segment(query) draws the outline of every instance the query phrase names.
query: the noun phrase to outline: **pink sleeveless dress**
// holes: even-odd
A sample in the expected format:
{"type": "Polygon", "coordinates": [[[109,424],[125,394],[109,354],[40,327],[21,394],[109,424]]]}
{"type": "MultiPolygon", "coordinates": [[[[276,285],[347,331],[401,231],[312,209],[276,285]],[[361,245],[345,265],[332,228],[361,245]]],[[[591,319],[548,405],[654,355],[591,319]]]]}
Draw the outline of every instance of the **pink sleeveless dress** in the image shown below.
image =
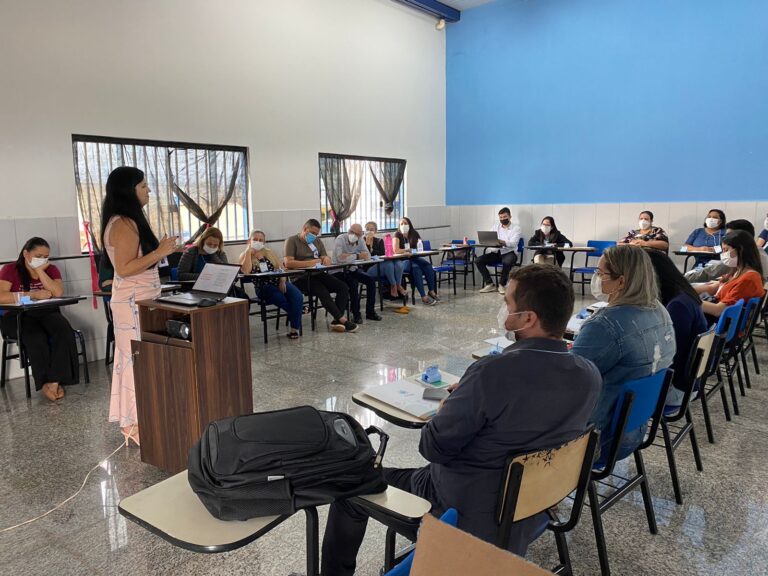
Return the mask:
{"type": "MultiPolygon", "coordinates": [[[[111,307],[113,319],[115,342],[115,355],[112,376],[109,421],[119,423],[120,427],[127,427],[138,423],[134,385],[133,358],[131,348],[131,340],[140,340],[139,314],[136,302],[147,299],[154,299],[160,295],[161,287],[157,266],[133,276],[123,278],[115,272],[112,287],[111,307]]],[[[114,262],[114,248],[109,241],[112,224],[120,217],[114,217],[109,221],[104,234],[105,248],[111,261],[114,262]]],[[[139,246],[138,257],[143,255],[139,246]]]]}

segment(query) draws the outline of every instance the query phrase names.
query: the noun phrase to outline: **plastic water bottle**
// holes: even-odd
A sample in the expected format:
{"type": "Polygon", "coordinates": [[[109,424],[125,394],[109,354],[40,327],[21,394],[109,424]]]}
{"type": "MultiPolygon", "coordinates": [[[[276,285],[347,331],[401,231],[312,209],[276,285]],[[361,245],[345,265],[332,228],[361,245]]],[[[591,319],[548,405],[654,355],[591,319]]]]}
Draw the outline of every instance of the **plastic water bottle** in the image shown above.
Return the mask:
{"type": "Polygon", "coordinates": [[[385,251],[385,257],[390,258],[394,256],[393,240],[391,234],[386,234],[384,239],[385,251]]]}
{"type": "Polygon", "coordinates": [[[423,253],[424,249],[423,243],[421,239],[419,239],[417,243],[417,252],[421,253],[422,251],[423,253]]]}

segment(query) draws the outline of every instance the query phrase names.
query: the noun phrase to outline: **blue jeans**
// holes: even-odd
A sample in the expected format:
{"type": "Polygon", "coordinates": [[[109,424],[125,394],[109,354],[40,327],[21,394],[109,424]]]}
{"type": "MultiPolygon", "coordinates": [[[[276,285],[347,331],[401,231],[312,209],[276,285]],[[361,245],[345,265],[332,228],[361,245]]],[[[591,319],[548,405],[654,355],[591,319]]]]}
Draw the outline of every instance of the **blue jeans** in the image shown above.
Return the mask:
{"type": "Polygon", "coordinates": [[[303,293],[289,281],[286,285],[286,291],[284,295],[280,290],[279,287],[271,284],[266,284],[261,287],[258,292],[258,297],[268,304],[275,305],[286,311],[289,319],[290,326],[297,331],[301,329],[301,320],[303,309],[303,293]]]}
{"type": "Polygon", "coordinates": [[[434,292],[436,289],[436,276],[432,265],[428,260],[421,257],[410,258],[405,264],[403,272],[411,274],[412,280],[422,299],[426,294],[424,288],[424,277],[426,277],[427,285],[429,290],[434,292]]]}
{"type": "Polygon", "coordinates": [[[367,274],[372,277],[377,279],[383,276],[387,281],[390,286],[396,286],[401,284],[404,267],[404,262],[400,260],[383,261],[371,267],[367,270],[367,274]]]}

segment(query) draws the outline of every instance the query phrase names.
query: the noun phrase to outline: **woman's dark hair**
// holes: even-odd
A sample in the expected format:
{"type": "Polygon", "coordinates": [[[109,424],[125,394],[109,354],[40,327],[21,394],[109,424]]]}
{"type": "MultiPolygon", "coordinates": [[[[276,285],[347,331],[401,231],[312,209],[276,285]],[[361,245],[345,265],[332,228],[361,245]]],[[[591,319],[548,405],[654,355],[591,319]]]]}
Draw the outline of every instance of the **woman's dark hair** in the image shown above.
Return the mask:
{"type": "MultiPolygon", "coordinates": [[[[409,246],[419,241],[420,236],[418,232],[413,225],[411,221],[408,217],[403,216],[401,219],[407,222],[409,226],[409,231],[407,239],[399,230],[396,232],[395,236],[399,238],[403,238],[403,240],[407,240],[409,246]]],[[[406,248],[405,243],[403,247],[406,248]]]]}
{"type": "Polygon", "coordinates": [[[656,274],[656,278],[661,302],[665,306],[674,298],[682,293],[686,294],[698,303],[701,303],[700,297],[669,257],[661,251],[657,250],[648,250],[647,253],[650,259],[656,274]]]}
{"type": "Polygon", "coordinates": [[[757,245],[753,237],[746,232],[741,230],[732,230],[724,236],[721,243],[728,246],[736,251],[738,259],[738,269],[741,270],[747,268],[754,270],[759,273],[762,278],[763,271],[757,245]]]}
{"type": "MultiPolygon", "coordinates": [[[[718,209],[711,209],[706,213],[708,218],[710,212],[714,212],[718,214],[718,216],[720,223],[717,229],[721,230],[725,229],[726,225],[726,215],[722,210],[718,209]]],[[[706,221],[702,224],[706,229],[706,221]]]]}
{"type": "Polygon", "coordinates": [[[645,210],[640,212],[640,216],[642,216],[644,214],[649,216],[651,221],[652,223],[654,219],[654,213],[648,210],[645,210]]]}
{"type": "Polygon", "coordinates": [[[124,216],[134,221],[138,229],[140,245],[143,254],[146,255],[155,250],[159,245],[159,241],[149,225],[135,190],[136,186],[144,180],[144,172],[135,167],[124,166],[113,169],[106,182],[106,194],[102,208],[101,233],[101,244],[105,247],[104,233],[110,220],[113,216],[124,216]]]}
{"type": "MultiPolygon", "coordinates": [[[[559,231],[553,217],[551,216],[546,216],[542,218],[540,226],[546,220],[550,220],[552,228],[549,234],[558,233],[559,231]]],[[[535,230],[534,234],[534,238],[538,240],[545,240],[545,236],[540,227],[535,230]]]]}
{"type": "Polygon", "coordinates": [[[21,280],[22,288],[23,291],[29,291],[30,287],[31,277],[27,268],[24,255],[25,251],[29,252],[39,247],[44,247],[50,249],[49,243],[44,239],[40,237],[31,237],[23,246],[15,265],[17,271],[21,280]]]}

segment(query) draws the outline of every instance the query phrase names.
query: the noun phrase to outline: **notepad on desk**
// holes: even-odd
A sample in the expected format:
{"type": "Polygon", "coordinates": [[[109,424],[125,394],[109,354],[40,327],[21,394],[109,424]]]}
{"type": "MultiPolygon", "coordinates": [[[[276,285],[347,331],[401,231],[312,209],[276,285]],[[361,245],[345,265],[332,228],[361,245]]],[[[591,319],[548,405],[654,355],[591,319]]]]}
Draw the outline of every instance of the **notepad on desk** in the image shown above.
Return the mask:
{"type": "Polygon", "coordinates": [[[393,382],[371,388],[364,391],[365,394],[420,419],[427,420],[434,415],[438,407],[438,403],[434,401],[424,400],[423,395],[425,387],[412,381],[403,380],[393,382]]]}

